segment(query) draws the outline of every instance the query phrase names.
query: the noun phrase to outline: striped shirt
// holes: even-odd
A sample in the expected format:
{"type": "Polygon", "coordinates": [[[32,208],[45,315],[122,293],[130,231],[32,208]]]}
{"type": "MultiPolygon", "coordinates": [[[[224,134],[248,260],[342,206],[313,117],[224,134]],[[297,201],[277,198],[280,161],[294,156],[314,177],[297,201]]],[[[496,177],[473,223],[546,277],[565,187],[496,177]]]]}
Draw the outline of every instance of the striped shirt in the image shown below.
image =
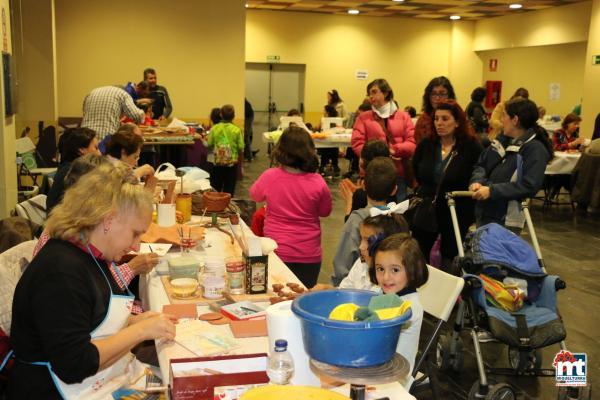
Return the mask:
{"type": "Polygon", "coordinates": [[[120,119],[122,115],[126,115],[137,123],[141,123],[144,118],[144,112],[136,106],[131,96],[124,90],[115,86],[107,86],[94,89],[85,97],[83,105],[83,116],[82,127],[90,128],[96,132],[99,142],[108,135],[114,134],[120,126],[120,119]]]}

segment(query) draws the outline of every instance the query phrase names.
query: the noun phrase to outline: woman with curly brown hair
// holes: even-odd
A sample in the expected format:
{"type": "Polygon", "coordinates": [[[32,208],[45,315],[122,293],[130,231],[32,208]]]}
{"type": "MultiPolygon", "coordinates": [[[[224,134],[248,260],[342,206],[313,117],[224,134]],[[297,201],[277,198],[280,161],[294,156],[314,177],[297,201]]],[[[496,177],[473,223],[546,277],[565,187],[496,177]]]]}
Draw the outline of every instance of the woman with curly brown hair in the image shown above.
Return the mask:
{"type": "MultiPolygon", "coordinates": [[[[438,235],[441,234],[441,252],[445,265],[458,253],[448,206],[445,197],[446,191],[467,190],[472,171],[482,151],[482,147],[474,133],[470,124],[462,108],[453,100],[444,100],[437,105],[432,123],[433,136],[424,138],[418,145],[413,158],[413,165],[418,185],[417,192],[419,196],[435,198],[435,211],[438,223],[437,229],[426,229],[413,227],[413,234],[418,241],[425,256],[427,257],[438,235]]],[[[475,218],[473,210],[475,202],[468,198],[458,198],[456,204],[460,232],[463,237],[475,218]]]]}

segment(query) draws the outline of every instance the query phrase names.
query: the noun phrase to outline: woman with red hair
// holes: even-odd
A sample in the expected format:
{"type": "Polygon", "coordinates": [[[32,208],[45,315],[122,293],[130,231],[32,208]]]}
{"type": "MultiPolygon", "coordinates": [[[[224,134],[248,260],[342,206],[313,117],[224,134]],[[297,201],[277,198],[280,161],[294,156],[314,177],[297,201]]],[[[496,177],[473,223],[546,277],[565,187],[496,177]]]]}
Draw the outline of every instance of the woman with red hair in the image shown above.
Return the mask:
{"type": "MultiPolygon", "coordinates": [[[[412,227],[414,237],[418,240],[424,254],[427,259],[438,234],[441,234],[441,251],[443,264],[447,266],[457,253],[456,242],[454,236],[450,214],[445,197],[446,192],[458,190],[467,190],[472,171],[482,151],[482,147],[474,133],[471,125],[466,118],[465,111],[453,100],[443,100],[435,110],[432,122],[432,130],[435,134],[425,138],[418,144],[413,157],[413,166],[418,185],[417,194],[421,197],[435,198],[435,210],[437,218],[437,226],[430,229],[419,227],[412,227]]],[[[461,236],[464,236],[468,228],[474,221],[474,201],[469,198],[457,198],[456,206],[461,236]]]]}

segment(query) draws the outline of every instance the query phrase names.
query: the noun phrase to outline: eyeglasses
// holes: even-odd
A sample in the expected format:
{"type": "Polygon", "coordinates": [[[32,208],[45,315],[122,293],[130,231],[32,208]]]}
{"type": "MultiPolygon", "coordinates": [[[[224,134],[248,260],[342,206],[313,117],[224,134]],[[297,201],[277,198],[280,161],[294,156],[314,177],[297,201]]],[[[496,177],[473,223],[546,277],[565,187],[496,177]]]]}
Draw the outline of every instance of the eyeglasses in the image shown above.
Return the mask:
{"type": "Polygon", "coordinates": [[[448,92],[431,92],[430,96],[432,97],[443,98],[447,98],[448,96],[448,92]]]}

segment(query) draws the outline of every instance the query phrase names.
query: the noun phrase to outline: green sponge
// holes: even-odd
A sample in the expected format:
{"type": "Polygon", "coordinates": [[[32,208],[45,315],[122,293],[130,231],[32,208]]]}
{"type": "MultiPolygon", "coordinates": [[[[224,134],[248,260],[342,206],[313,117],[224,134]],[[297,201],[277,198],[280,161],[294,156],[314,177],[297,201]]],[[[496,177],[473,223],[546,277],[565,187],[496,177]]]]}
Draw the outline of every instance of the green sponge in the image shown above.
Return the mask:
{"type": "Polygon", "coordinates": [[[398,307],[404,302],[398,295],[392,293],[390,294],[386,294],[382,295],[374,296],[370,299],[368,307],[370,310],[374,310],[398,307]]]}
{"type": "Polygon", "coordinates": [[[379,316],[372,310],[367,307],[359,307],[355,312],[355,313],[354,317],[355,321],[375,321],[379,320],[379,316]]]}

